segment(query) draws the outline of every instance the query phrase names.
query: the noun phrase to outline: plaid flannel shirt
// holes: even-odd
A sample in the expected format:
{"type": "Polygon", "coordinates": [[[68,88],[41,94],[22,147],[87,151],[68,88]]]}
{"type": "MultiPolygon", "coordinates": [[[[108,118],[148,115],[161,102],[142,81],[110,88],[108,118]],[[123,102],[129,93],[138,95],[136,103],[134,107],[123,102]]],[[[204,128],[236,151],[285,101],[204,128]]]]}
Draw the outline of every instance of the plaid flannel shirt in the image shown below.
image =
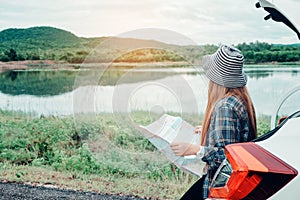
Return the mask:
{"type": "Polygon", "coordinates": [[[244,102],[234,96],[229,97],[225,97],[216,103],[211,119],[206,142],[206,146],[202,148],[204,148],[204,154],[202,160],[207,163],[207,173],[204,181],[203,188],[203,199],[208,198],[209,192],[209,187],[211,183],[213,177],[215,173],[222,161],[226,158],[224,150],[225,145],[234,143],[251,141],[255,137],[250,131],[250,126],[246,108],[244,102]]]}

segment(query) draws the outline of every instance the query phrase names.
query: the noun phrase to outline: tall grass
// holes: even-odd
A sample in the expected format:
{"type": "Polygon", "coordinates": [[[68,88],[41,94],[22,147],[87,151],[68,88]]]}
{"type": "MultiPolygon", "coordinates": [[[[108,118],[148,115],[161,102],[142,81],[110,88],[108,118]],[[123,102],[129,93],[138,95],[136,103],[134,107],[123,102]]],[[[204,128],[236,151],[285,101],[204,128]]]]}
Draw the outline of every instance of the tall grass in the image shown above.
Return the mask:
{"type": "MultiPolygon", "coordinates": [[[[48,117],[34,118],[15,112],[0,111],[0,172],[7,171],[14,169],[19,169],[26,166],[26,170],[47,168],[49,173],[53,171],[64,174],[72,174],[73,179],[80,181],[88,179],[83,177],[90,177],[113,180],[114,187],[104,186],[100,184],[107,184],[100,181],[98,187],[105,193],[123,193],[132,194],[140,196],[149,196],[160,199],[176,199],[180,197],[197,178],[179,170],[176,166],[166,160],[162,154],[146,139],[141,135],[135,127],[138,124],[146,125],[156,120],[161,115],[141,112],[132,113],[131,115],[121,115],[105,114],[94,116],[81,116],[57,118],[58,117],[48,117]]],[[[263,120],[259,120],[259,131],[266,132],[268,128],[267,124],[268,118],[264,116],[263,120]]],[[[185,120],[194,125],[198,124],[200,120],[198,116],[188,115],[185,120]]],[[[15,177],[5,178],[12,179],[26,177],[23,169],[22,173],[16,172],[15,177]]],[[[55,184],[60,184],[58,179],[55,184]]],[[[4,177],[2,172],[0,179],[4,177]]]]}

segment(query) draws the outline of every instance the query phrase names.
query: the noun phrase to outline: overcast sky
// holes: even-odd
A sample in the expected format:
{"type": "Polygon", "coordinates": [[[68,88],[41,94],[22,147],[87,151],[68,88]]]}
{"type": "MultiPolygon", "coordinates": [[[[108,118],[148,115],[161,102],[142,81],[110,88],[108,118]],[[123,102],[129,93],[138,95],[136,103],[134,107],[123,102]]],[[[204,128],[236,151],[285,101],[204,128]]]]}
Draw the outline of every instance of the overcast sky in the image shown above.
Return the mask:
{"type": "MultiPolygon", "coordinates": [[[[25,28],[35,26],[53,26],[70,31],[76,35],[84,37],[117,36],[126,32],[140,29],[151,28],[169,30],[174,33],[183,35],[198,44],[218,44],[222,43],[231,44],[236,44],[244,42],[262,41],[272,43],[299,43],[295,33],[285,26],[280,23],[272,21],[264,21],[262,18],[268,14],[262,9],[255,8],[256,0],[25,0],[0,0],[0,30],[11,28],[25,28]]],[[[273,0],[273,3],[293,21],[299,29],[300,27],[300,0],[273,0]]],[[[150,37],[161,32],[156,32],[151,35],[144,34],[144,37],[150,37]]],[[[157,36],[157,39],[168,38],[168,31],[164,37],[157,36]]]]}

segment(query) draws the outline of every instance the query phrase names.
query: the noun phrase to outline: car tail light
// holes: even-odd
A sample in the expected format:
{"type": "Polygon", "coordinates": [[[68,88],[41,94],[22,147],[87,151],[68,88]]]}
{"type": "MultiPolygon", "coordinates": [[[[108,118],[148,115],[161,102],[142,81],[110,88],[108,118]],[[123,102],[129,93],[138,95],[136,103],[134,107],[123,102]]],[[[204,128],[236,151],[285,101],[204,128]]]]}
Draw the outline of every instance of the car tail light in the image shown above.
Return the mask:
{"type": "Polygon", "coordinates": [[[224,160],[215,175],[210,190],[210,198],[226,199],[235,200],[241,199],[250,200],[256,200],[267,199],[279,190],[295,177],[298,175],[298,171],[280,159],[264,149],[255,143],[250,142],[248,143],[242,143],[227,145],[224,149],[228,160],[224,160]]]}

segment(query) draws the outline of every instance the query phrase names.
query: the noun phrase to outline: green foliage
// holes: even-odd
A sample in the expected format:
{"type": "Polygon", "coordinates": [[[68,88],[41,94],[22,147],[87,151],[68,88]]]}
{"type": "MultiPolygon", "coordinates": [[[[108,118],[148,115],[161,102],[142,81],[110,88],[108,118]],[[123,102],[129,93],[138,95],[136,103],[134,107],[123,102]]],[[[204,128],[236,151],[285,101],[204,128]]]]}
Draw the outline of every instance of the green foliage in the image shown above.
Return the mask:
{"type": "Polygon", "coordinates": [[[171,164],[167,164],[166,169],[160,165],[161,161],[149,160],[145,160],[139,156],[131,156],[137,154],[134,152],[152,152],[156,150],[148,141],[134,130],[130,129],[127,121],[122,125],[114,123],[114,115],[103,115],[98,117],[97,123],[82,123],[75,125],[72,118],[59,118],[52,117],[32,118],[9,112],[0,112],[0,162],[16,165],[43,166],[50,166],[56,170],[87,174],[108,174],[129,177],[135,177],[141,174],[147,175],[148,178],[162,178],[166,176],[172,176],[172,172],[167,172],[171,164]],[[90,145],[94,148],[102,148],[101,144],[102,139],[109,139],[109,141],[105,140],[105,145],[108,145],[108,149],[104,151],[91,152],[90,145]],[[167,170],[162,172],[161,169],[167,170]],[[97,141],[101,142],[98,145],[97,141]]]}
{"type": "MultiPolygon", "coordinates": [[[[86,144],[84,144],[76,150],[74,154],[69,157],[68,157],[61,161],[61,167],[65,167],[65,170],[72,171],[79,171],[85,174],[101,173],[101,166],[99,162],[93,157],[90,151],[90,150],[86,144]]],[[[58,169],[60,165],[59,159],[57,162],[52,165],[54,165],[56,169],[58,169]]]]}
{"type": "MultiPolygon", "coordinates": [[[[170,45],[154,41],[124,38],[103,37],[95,38],[81,38],[67,31],[51,27],[34,27],[26,29],[7,29],[0,32],[0,61],[4,62],[18,60],[48,60],[65,61],[71,63],[94,62],[148,62],[181,61],[187,61],[192,62],[196,61],[204,55],[214,53],[218,47],[214,45],[180,46],[170,45]],[[164,48],[166,50],[158,49],[153,49],[145,48],[129,52],[121,45],[134,47],[135,45],[147,47],[156,46],[164,48]],[[103,41],[115,43],[120,43],[120,47],[110,49],[109,45],[105,48],[94,48],[103,41]],[[123,55],[119,55],[121,52],[128,52],[123,55]]],[[[247,63],[276,62],[295,62],[300,60],[300,45],[280,45],[270,44],[263,42],[252,42],[248,44],[244,43],[235,46],[243,52],[247,63]]]]}
{"type": "Polygon", "coordinates": [[[179,61],[183,61],[183,58],[173,52],[165,50],[157,49],[138,49],[140,50],[133,51],[123,55],[119,58],[116,59],[115,62],[159,62],[172,61],[174,62],[179,61]]]}
{"type": "MultiPolygon", "coordinates": [[[[22,113],[4,111],[0,110],[0,166],[4,180],[28,182],[48,183],[86,191],[90,190],[102,192],[127,194],[159,199],[177,199],[196,181],[196,177],[186,173],[179,169],[164,158],[155,147],[137,132],[131,123],[146,125],[158,119],[161,115],[147,112],[134,112],[129,115],[102,114],[98,116],[76,116],[76,124],[71,116],[62,118],[50,117],[32,118],[22,113]],[[91,182],[95,184],[94,188],[90,187],[91,182]],[[65,184],[69,181],[71,185],[65,184]],[[81,182],[86,179],[86,182],[81,182]]],[[[270,116],[258,116],[258,130],[259,134],[267,133],[270,116]]],[[[195,115],[185,116],[185,120],[194,125],[199,124],[202,116],[195,115]]],[[[178,113],[169,113],[173,115],[178,115],[178,113]]]]}
{"type": "Polygon", "coordinates": [[[17,57],[16,51],[13,49],[8,50],[10,51],[5,52],[5,54],[7,57],[9,61],[14,61],[18,60],[17,57]]]}
{"type": "MultiPolygon", "coordinates": [[[[41,167],[48,166],[58,171],[70,172],[76,176],[76,174],[95,174],[118,177],[125,177],[130,178],[141,177],[153,180],[178,179],[182,176],[183,172],[163,158],[152,144],[146,139],[133,127],[128,116],[119,116],[122,120],[118,121],[114,115],[109,114],[105,114],[98,116],[96,121],[84,121],[74,124],[73,118],[69,117],[59,119],[54,117],[31,118],[25,115],[15,113],[0,111],[0,161],[3,163],[9,163],[12,165],[25,165],[41,167]]],[[[147,124],[156,119],[159,115],[154,115],[150,118],[143,112],[132,113],[132,116],[137,123],[147,124]]],[[[24,175],[18,172],[16,176],[20,178],[24,175]]]]}
{"type": "MultiPolygon", "coordinates": [[[[0,61],[28,60],[61,60],[68,61],[68,59],[72,59],[72,56],[68,57],[64,57],[66,52],[67,53],[75,54],[79,49],[79,52],[84,52],[87,39],[80,38],[69,32],[57,28],[49,27],[31,27],[33,28],[21,29],[15,29],[13,28],[4,30],[0,32],[0,61]],[[13,50],[14,54],[10,51],[13,50]]],[[[79,54],[80,58],[84,54],[79,54]]]]}
{"type": "Polygon", "coordinates": [[[236,47],[242,51],[245,57],[246,63],[252,63],[257,64],[255,63],[277,62],[295,62],[300,61],[300,45],[295,44],[293,45],[280,45],[270,44],[262,42],[256,42],[254,43],[252,42],[248,44],[244,43],[236,45],[236,47]]]}
{"type": "MultiPolygon", "coordinates": [[[[182,171],[164,159],[157,149],[135,129],[132,123],[142,124],[146,125],[156,120],[160,115],[138,112],[133,113],[129,116],[121,115],[115,116],[111,114],[103,114],[98,116],[92,120],[88,120],[87,116],[82,118],[87,120],[78,121],[75,126],[73,117],[57,118],[53,117],[31,118],[25,115],[18,113],[0,111],[0,162],[5,163],[9,163],[13,165],[48,166],[56,170],[65,172],[67,171],[73,174],[104,174],[116,177],[120,176],[129,178],[138,177],[142,177],[153,180],[178,179],[182,178],[182,171]]],[[[258,131],[259,135],[263,134],[269,131],[270,116],[258,116],[258,131]]],[[[196,116],[191,116],[186,120],[195,125],[199,122],[196,116]]],[[[16,177],[22,177],[22,173],[17,172],[16,177]]]]}
{"type": "Polygon", "coordinates": [[[271,118],[270,116],[262,115],[258,117],[257,120],[257,130],[258,136],[260,136],[264,134],[265,134],[270,131],[270,122],[271,118]]]}
{"type": "Polygon", "coordinates": [[[67,47],[76,45],[81,39],[69,32],[56,28],[43,26],[41,27],[35,27],[24,29],[16,29],[12,28],[4,30],[0,32],[0,41],[2,46],[9,44],[15,44],[19,48],[31,48],[39,46],[45,48],[43,49],[54,47],[67,47]]]}
{"type": "Polygon", "coordinates": [[[0,160],[5,161],[5,160],[15,164],[30,164],[36,159],[43,164],[49,164],[53,163],[53,159],[56,155],[57,150],[65,150],[66,147],[74,147],[74,142],[71,138],[73,133],[71,123],[67,121],[59,121],[56,119],[52,119],[50,120],[45,118],[28,120],[29,119],[23,118],[21,119],[12,117],[8,121],[7,117],[2,117],[1,124],[6,124],[1,127],[2,136],[1,140],[2,142],[2,146],[0,160]],[[61,129],[62,125],[66,125],[65,129],[61,129]],[[55,133],[52,131],[55,130],[55,133]]]}

